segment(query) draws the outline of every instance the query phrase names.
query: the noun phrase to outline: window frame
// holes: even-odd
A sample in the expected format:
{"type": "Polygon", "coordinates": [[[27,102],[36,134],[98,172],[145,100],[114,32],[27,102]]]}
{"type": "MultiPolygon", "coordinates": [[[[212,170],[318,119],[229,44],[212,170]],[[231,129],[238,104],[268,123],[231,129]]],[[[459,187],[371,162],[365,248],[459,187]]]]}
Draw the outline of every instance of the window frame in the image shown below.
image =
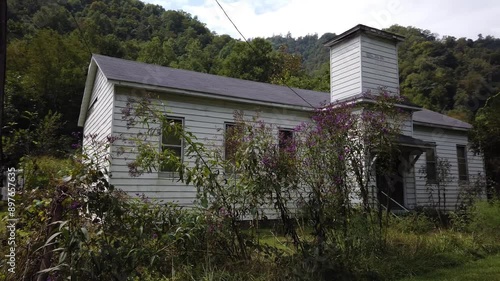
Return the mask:
{"type": "Polygon", "coordinates": [[[426,180],[428,184],[433,184],[437,183],[438,177],[437,157],[436,153],[436,149],[437,148],[433,147],[432,148],[428,148],[425,150],[426,176],[426,180]],[[433,178],[429,178],[429,169],[430,171],[429,163],[431,163],[435,166],[433,170],[434,176],[433,178]],[[431,151],[433,155],[433,159],[429,159],[429,154],[431,151]]]}
{"type": "MultiPolygon", "coordinates": [[[[180,160],[182,164],[184,161],[184,145],[185,147],[184,139],[180,138],[180,145],[176,145],[166,144],[163,143],[164,131],[164,124],[161,124],[161,131],[159,137],[159,145],[160,153],[163,153],[163,149],[166,147],[175,148],[180,148],[181,151],[180,160]]],[[[162,177],[172,178],[178,176],[178,172],[174,171],[162,170],[161,164],[158,168],[159,175],[162,177]]],[[[180,121],[181,123],[181,128],[184,129],[185,127],[185,119],[184,117],[174,116],[166,116],[166,121],[169,122],[169,120],[180,121]]]]}
{"type": "Polygon", "coordinates": [[[465,145],[458,144],[456,145],[457,161],[457,165],[458,181],[461,182],[468,182],[469,178],[468,169],[467,146],[465,145]],[[464,165],[463,169],[465,174],[461,175],[461,167],[460,169],[461,164],[464,165]],[[463,156],[459,155],[459,149],[463,149],[463,156]]]}
{"type": "Polygon", "coordinates": [[[291,140],[293,141],[295,137],[295,133],[294,129],[288,128],[278,128],[278,146],[280,153],[284,148],[285,150],[286,144],[284,143],[282,143],[281,133],[283,132],[290,133],[291,135],[291,140]]]}
{"type": "Polygon", "coordinates": [[[228,128],[231,127],[233,128],[236,127],[236,123],[232,122],[224,122],[224,131],[223,138],[224,156],[224,160],[229,160],[228,157],[227,136],[228,132],[228,128]]]}

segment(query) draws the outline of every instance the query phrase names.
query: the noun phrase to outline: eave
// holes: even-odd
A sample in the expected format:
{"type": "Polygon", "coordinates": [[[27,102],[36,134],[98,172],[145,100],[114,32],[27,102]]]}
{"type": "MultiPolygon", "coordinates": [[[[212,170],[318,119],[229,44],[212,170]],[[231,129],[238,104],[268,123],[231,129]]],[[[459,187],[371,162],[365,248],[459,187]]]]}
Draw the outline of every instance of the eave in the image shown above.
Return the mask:
{"type": "Polygon", "coordinates": [[[323,45],[326,47],[331,47],[341,42],[346,38],[355,34],[362,32],[388,40],[398,42],[403,42],[405,37],[397,34],[377,29],[365,25],[359,24],[358,25],[344,32],[328,41],[323,45]]]}
{"type": "Polygon", "coordinates": [[[97,65],[94,59],[92,57],[89,67],[86,81],[85,85],[84,94],[82,100],[79,117],[78,120],[78,125],[79,127],[83,127],[85,123],[91,96],[94,85],[95,78],[97,71],[97,65]]]}
{"type": "Polygon", "coordinates": [[[461,127],[449,126],[437,124],[415,121],[415,120],[413,121],[414,125],[416,125],[430,127],[445,129],[451,130],[455,130],[467,132],[472,128],[465,128],[461,127]]]}

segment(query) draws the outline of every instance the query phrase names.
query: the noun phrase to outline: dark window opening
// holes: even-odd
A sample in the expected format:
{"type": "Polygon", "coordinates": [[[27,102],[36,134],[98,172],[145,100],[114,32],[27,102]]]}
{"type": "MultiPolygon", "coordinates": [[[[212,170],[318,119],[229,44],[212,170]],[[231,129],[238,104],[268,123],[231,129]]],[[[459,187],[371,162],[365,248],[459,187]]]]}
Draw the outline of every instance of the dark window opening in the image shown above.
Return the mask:
{"type": "Polygon", "coordinates": [[[288,129],[280,129],[279,132],[279,150],[282,151],[288,147],[292,143],[293,139],[293,131],[288,129]]]}
{"type": "Polygon", "coordinates": [[[459,180],[462,181],[466,181],[468,180],[467,161],[467,151],[465,146],[461,145],[457,145],[457,154],[458,168],[458,172],[459,180]]]}
{"type": "Polygon", "coordinates": [[[428,183],[434,183],[437,179],[437,174],[436,159],[435,148],[431,148],[426,150],[426,179],[428,183]]]}

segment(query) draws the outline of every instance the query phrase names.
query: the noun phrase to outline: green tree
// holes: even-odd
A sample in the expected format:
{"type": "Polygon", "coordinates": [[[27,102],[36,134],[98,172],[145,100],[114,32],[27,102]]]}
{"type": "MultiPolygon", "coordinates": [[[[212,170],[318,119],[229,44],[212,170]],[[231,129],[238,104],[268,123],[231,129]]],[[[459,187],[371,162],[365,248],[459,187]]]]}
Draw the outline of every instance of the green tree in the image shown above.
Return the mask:
{"type": "MultiPolygon", "coordinates": [[[[8,122],[23,123],[15,112],[31,111],[41,116],[45,116],[50,111],[62,113],[62,120],[77,120],[84,84],[86,71],[85,66],[88,62],[90,56],[75,35],[69,36],[63,36],[51,30],[41,30],[30,40],[21,40],[12,42],[8,47],[9,54],[7,65],[8,72],[7,76],[6,107],[11,108],[8,122]]],[[[65,132],[69,133],[75,129],[75,124],[68,122],[65,126],[65,132]]],[[[24,127],[28,126],[24,123],[24,127]]]]}
{"type": "Polygon", "coordinates": [[[168,66],[175,61],[176,57],[173,47],[173,40],[170,40],[163,42],[158,37],[154,37],[152,40],[143,44],[141,49],[139,52],[138,60],[147,63],[155,64],[164,66],[168,66]]]}
{"type": "Polygon", "coordinates": [[[474,121],[474,128],[471,134],[474,149],[484,155],[487,175],[492,181],[496,191],[496,195],[500,197],[500,93],[497,93],[494,97],[489,98],[485,106],[479,110],[474,121]]]}
{"type": "Polygon", "coordinates": [[[270,43],[264,39],[260,38],[256,38],[249,42],[235,42],[221,51],[223,56],[218,74],[226,76],[261,82],[270,82],[272,78],[278,71],[278,58],[270,43]],[[224,52],[228,52],[227,56],[225,56],[224,52]]]}

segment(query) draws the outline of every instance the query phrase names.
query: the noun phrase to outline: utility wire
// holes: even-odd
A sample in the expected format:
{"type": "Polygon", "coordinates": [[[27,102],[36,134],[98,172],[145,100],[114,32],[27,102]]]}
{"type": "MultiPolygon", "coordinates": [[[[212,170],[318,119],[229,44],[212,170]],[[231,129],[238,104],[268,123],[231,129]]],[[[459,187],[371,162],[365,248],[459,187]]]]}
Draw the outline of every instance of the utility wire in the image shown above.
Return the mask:
{"type": "MultiPolygon", "coordinates": [[[[252,45],[250,43],[238,28],[236,25],[229,16],[225,10],[221,5],[218,0],[215,0],[215,1],[223,12],[227,18],[231,23],[240,35],[244,40],[250,47],[254,52],[259,53],[257,49],[252,45]]],[[[283,82],[284,85],[311,107],[311,108],[317,108],[310,103],[293,89],[287,83],[283,82]]]]}
{"type": "MultiPolygon", "coordinates": [[[[239,29],[226,12],[224,8],[221,5],[218,0],[215,0],[215,1],[223,12],[227,18],[240,35],[245,41],[245,42],[249,43],[249,42],[239,29]]],[[[250,46],[253,50],[253,46],[250,45],[250,46]]]]}
{"type": "Polygon", "coordinates": [[[70,10],[71,9],[66,9],[69,13],[74,21],[77,28],[79,32],[79,36],[81,41],[83,41],[83,43],[87,49],[90,55],[91,56],[92,56],[92,52],[89,46],[88,42],[85,37],[83,33],[79,24],[74,15],[70,10]]]}

